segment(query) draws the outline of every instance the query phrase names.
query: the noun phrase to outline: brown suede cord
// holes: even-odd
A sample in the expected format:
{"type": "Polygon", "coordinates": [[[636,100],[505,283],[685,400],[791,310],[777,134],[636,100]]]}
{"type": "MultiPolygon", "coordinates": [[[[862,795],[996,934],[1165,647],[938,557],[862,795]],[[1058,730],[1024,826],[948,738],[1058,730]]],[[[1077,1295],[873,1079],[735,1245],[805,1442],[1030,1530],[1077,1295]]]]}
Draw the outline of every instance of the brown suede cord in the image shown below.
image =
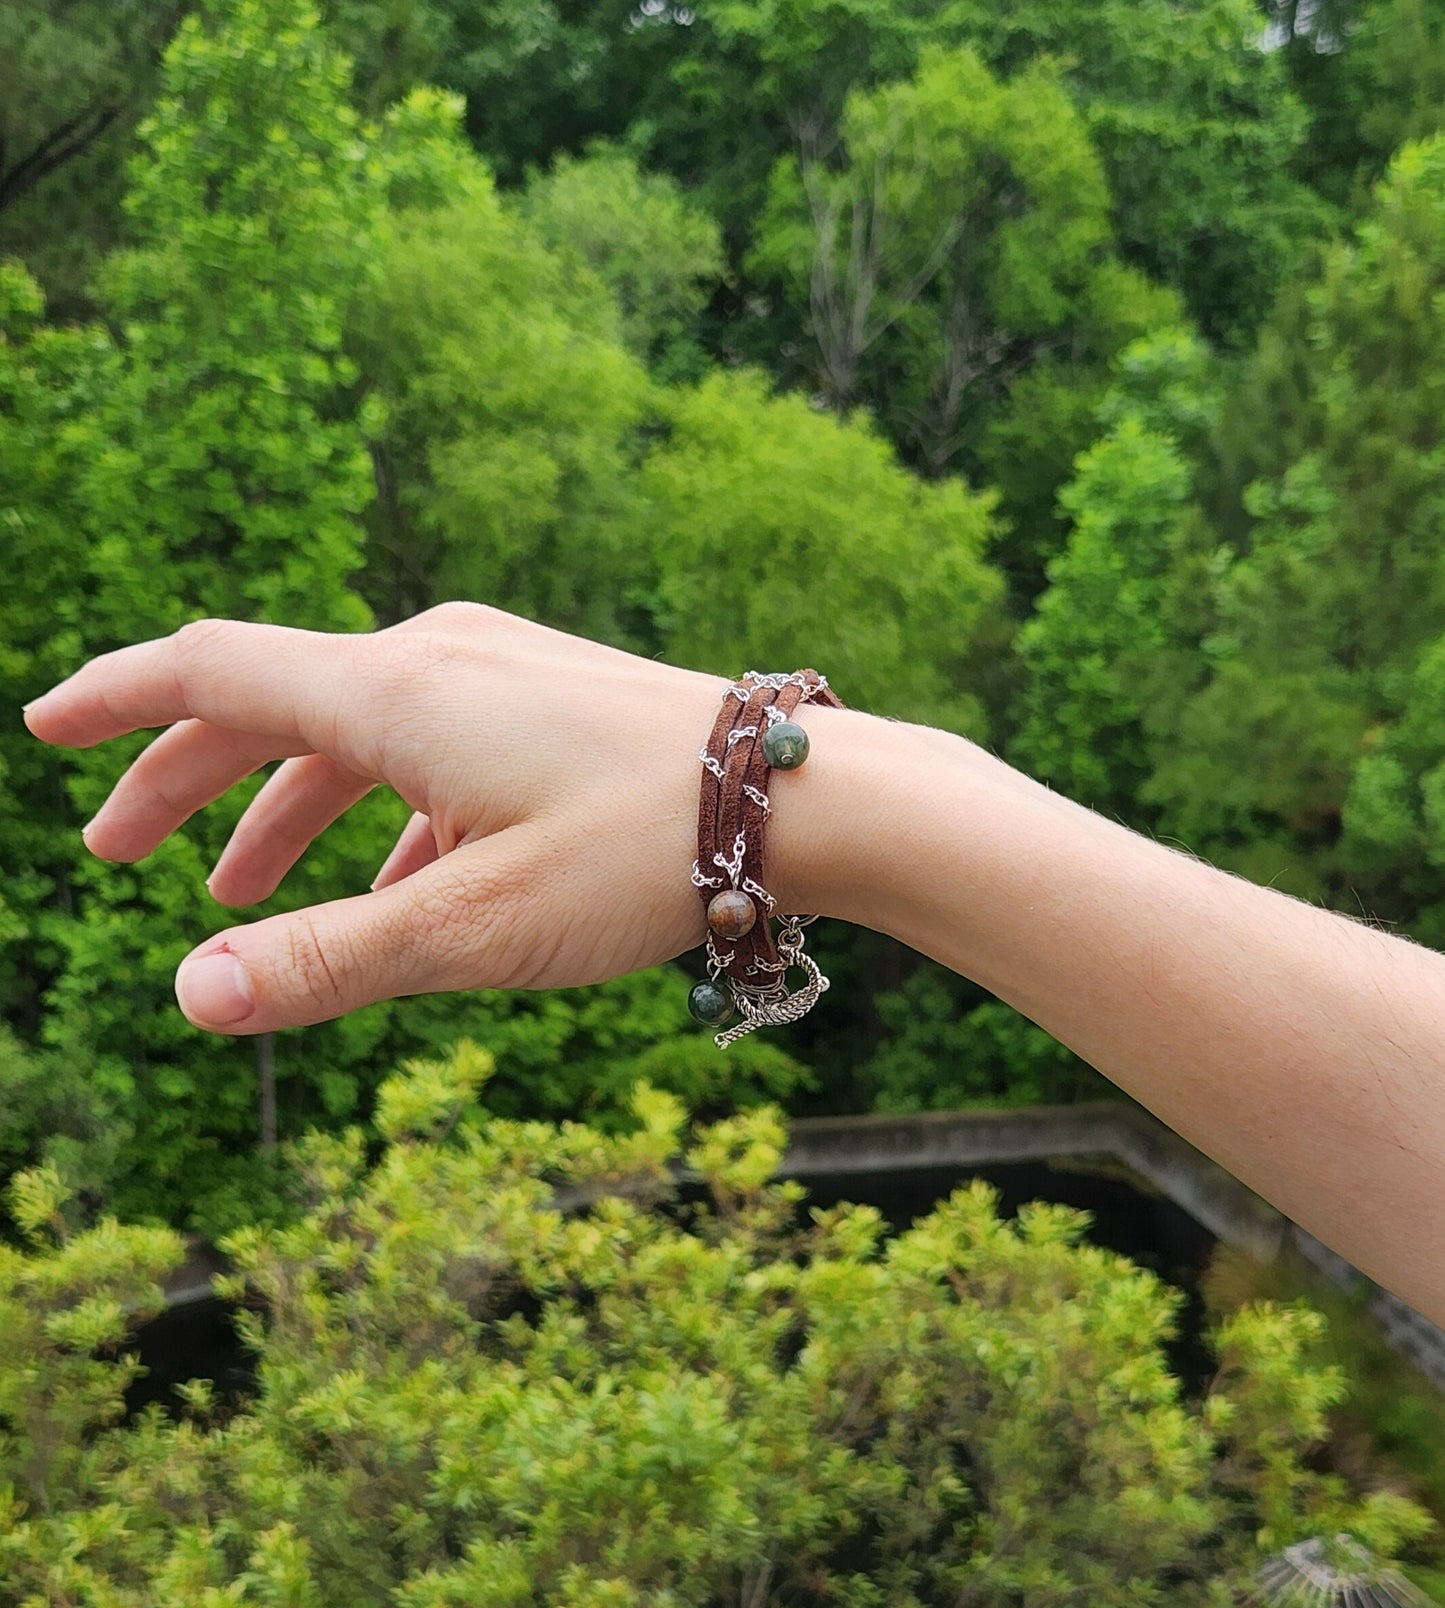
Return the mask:
{"type": "Polygon", "coordinates": [[[757,913],[753,927],[741,939],[729,940],[712,934],[712,949],[728,978],[750,986],[766,986],[778,980],[781,969],[769,918],[775,911],[760,891],[765,889],[765,825],[772,808],[776,808],[779,783],[763,754],[762,738],[771,723],[767,711],[774,707],[787,719],[804,700],[834,707],[844,707],[815,670],[803,669],[779,687],[766,684],[777,677],[755,678],[751,672],[726,692],[704,754],[723,771],[720,778],[705,758],[699,802],[697,870],[710,885],[698,887],[705,907],[722,888],[736,887],[748,895],[757,913]],[[735,873],[716,864],[715,855],[733,863],[738,835],[742,833],[743,855],[735,873]]]}

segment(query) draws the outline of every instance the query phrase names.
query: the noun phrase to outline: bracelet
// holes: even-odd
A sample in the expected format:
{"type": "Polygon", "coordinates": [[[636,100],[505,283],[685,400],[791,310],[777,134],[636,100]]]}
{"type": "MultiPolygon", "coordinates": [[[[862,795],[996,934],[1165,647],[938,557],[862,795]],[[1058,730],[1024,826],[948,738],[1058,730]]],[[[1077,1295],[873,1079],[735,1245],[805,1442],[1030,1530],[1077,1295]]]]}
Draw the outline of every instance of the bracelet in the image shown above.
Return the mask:
{"type": "Polygon", "coordinates": [[[784,1025],[802,1018],[830,984],[804,949],[803,927],[817,918],[811,915],[782,915],[782,931],[775,941],[771,923],[778,904],[765,886],[764,829],[772,807],[768,792],[773,772],[797,769],[807,759],[809,743],[805,729],[789,718],[802,701],[843,708],[824,677],[809,668],[787,674],[750,671],[726,689],[708,744],[698,753],[702,768],[698,821],[698,852],[691,875],[706,908],[708,976],[691,989],[687,1003],[692,1016],[709,1026],[722,1026],[737,1011],[744,1020],[714,1037],[719,1049],[761,1026],[784,1025]],[[795,968],[804,971],[805,983],[789,994],[785,973],[795,968]]]}

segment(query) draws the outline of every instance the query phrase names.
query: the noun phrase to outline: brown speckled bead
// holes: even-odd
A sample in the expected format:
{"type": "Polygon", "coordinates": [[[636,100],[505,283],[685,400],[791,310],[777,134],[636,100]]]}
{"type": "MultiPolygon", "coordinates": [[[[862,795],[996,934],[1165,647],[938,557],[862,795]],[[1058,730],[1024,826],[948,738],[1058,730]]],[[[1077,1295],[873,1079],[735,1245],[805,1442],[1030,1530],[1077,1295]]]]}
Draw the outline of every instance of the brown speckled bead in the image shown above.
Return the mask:
{"type": "Polygon", "coordinates": [[[746,935],[754,926],[756,919],[756,908],[748,895],[738,890],[724,890],[712,898],[707,907],[707,922],[713,933],[722,938],[735,939],[746,935]]]}

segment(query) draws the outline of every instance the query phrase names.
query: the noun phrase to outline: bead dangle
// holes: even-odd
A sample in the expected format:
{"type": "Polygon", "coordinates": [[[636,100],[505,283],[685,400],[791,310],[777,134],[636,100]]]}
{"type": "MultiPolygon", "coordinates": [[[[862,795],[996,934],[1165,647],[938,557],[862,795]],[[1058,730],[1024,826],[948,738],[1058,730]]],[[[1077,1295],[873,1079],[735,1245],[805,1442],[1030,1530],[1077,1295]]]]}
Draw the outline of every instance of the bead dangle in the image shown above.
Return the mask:
{"type": "Polygon", "coordinates": [[[750,671],[726,688],[711,737],[699,754],[703,774],[699,806],[698,853],[691,874],[706,909],[708,975],[690,989],[688,1011],[706,1026],[723,1027],[736,1012],[743,1020],[714,1036],[720,1049],[760,1027],[786,1025],[803,1017],[830,984],[804,949],[803,929],[815,916],[784,914],[776,941],[770,924],[778,903],[765,887],[764,828],[772,809],[772,773],[796,770],[806,762],[810,746],[807,730],[789,717],[803,701],[843,707],[823,676],[806,669],[790,673],[750,671]],[[804,982],[790,992],[786,974],[801,970],[804,982]]]}

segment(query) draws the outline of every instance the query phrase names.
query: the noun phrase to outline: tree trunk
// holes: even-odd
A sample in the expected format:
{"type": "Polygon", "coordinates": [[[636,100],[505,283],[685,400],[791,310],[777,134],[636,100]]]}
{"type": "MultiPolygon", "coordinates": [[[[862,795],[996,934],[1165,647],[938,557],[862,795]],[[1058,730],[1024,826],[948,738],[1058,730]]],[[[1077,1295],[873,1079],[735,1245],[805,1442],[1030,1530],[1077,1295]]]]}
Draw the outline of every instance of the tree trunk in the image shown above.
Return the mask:
{"type": "Polygon", "coordinates": [[[275,1068],[275,1034],[269,1032],[258,1036],[255,1041],[260,1113],[260,1148],[265,1154],[274,1151],[277,1141],[276,1085],[275,1068]]]}

